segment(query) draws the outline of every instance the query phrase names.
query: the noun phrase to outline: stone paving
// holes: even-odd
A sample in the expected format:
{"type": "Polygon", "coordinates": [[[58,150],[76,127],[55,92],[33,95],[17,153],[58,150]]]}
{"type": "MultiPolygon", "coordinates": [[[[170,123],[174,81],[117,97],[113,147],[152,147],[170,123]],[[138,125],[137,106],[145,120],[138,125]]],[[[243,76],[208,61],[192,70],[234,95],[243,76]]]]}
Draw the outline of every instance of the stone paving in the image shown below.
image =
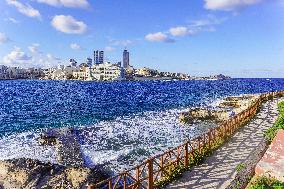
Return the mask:
{"type": "Polygon", "coordinates": [[[254,151],[264,140],[263,136],[263,132],[270,127],[271,127],[276,120],[278,116],[278,110],[277,106],[278,102],[284,99],[275,99],[264,103],[260,111],[253,120],[238,131],[231,139],[231,140],[218,149],[213,155],[207,158],[203,164],[192,168],[191,170],[184,173],[183,177],[169,184],[166,188],[171,189],[211,189],[216,188],[220,189],[228,187],[235,176],[237,172],[236,170],[237,166],[247,160],[254,151]]]}

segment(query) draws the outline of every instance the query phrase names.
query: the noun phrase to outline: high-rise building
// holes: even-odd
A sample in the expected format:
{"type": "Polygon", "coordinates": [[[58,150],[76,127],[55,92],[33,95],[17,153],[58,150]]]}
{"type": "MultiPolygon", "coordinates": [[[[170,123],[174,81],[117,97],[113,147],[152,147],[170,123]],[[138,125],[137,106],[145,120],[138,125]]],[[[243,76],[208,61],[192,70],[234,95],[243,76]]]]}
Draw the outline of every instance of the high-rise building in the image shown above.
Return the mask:
{"type": "Polygon", "coordinates": [[[94,63],[97,64],[102,64],[104,61],[104,51],[101,51],[98,50],[94,51],[94,63]]]}
{"type": "Polygon", "coordinates": [[[92,59],[91,58],[87,58],[86,63],[90,68],[92,65],[92,59]]]}
{"type": "Polygon", "coordinates": [[[123,68],[128,68],[130,66],[129,61],[129,52],[125,49],[123,52],[123,68]]]}

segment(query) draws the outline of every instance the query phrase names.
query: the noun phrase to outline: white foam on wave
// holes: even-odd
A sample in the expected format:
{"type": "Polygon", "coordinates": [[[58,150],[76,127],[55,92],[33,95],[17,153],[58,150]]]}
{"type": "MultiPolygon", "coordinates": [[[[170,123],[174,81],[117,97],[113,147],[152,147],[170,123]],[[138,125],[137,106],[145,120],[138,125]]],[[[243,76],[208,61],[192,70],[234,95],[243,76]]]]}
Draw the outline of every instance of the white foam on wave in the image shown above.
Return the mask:
{"type": "Polygon", "coordinates": [[[0,160],[24,158],[36,159],[41,161],[43,162],[47,162],[56,163],[56,156],[55,149],[54,147],[46,146],[40,146],[37,141],[38,136],[40,135],[37,133],[29,132],[25,132],[23,133],[19,133],[8,136],[5,136],[0,139],[0,160]]]}
{"type": "Polygon", "coordinates": [[[93,127],[85,129],[80,135],[81,140],[83,144],[82,149],[85,156],[88,161],[89,166],[108,163],[113,168],[119,170],[126,169],[143,161],[148,157],[162,152],[167,149],[182,143],[185,139],[190,138],[205,131],[211,125],[199,125],[197,128],[196,125],[188,126],[181,124],[178,120],[179,113],[183,112],[185,110],[175,109],[158,112],[153,111],[147,112],[137,115],[120,117],[110,121],[101,121],[93,127]]]}
{"type": "MultiPolygon", "coordinates": [[[[182,143],[185,139],[190,138],[204,131],[210,126],[201,124],[188,126],[183,125],[178,120],[178,115],[186,109],[172,109],[164,111],[154,111],[146,112],[134,115],[119,117],[110,121],[101,121],[94,125],[89,127],[79,127],[77,136],[81,145],[81,149],[87,165],[92,167],[99,164],[105,164],[112,169],[116,171],[120,171],[126,169],[144,161],[148,157],[162,152],[167,149],[182,143]]],[[[57,163],[56,158],[56,151],[54,147],[46,146],[40,146],[37,141],[40,133],[27,132],[16,134],[0,138],[0,159],[23,158],[21,157],[36,159],[45,162],[57,163]]]]}

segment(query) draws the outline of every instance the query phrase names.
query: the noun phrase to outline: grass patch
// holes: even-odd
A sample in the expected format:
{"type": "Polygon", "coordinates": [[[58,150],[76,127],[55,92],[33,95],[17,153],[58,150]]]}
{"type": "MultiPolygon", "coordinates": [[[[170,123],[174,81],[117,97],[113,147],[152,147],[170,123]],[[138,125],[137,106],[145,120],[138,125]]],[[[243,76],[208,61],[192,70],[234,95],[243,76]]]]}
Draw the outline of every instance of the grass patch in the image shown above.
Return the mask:
{"type": "Polygon", "coordinates": [[[274,178],[270,177],[261,176],[257,177],[254,181],[253,180],[249,187],[248,189],[284,189],[284,183],[279,181],[274,178]]]}
{"type": "Polygon", "coordinates": [[[272,127],[265,131],[264,133],[264,137],[270,142],[272,141],[276,134],[279,129],[284,129],[284,101],[283,101],[278,104],[278,107],[280,114],[277,120],[272,127]]]}
{"type": "Polygon", "coordinates": [[[239,164],[236,168],[236,171],[239,173],[240,172],[247,167],[246,166],[244,163],[239,164]]]}
{"type": "Polygon", "coordinates": [[[181,177],[183,173],[184,172],[189,169],[182,165],[180,165],[176,166],[172,165],[168,167],[167,166],[166,170],[169,175],[165,176],[161,179],[155,183],[157,189],[158,188],[163,188],[171,182],[181,177]]]}

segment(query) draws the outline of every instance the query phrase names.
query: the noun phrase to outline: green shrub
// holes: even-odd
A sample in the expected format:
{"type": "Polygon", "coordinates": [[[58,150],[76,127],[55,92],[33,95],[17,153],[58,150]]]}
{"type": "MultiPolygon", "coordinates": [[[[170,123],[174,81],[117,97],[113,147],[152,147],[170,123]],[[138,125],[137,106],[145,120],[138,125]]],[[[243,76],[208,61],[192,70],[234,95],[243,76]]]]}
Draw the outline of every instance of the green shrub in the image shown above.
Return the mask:
{"type": "Polygon", "coordinates": [[[284,129],[284,101],[283,101],[278,104],[278,107],[280,114],[277,120],[272,127],[265,131],[264,136],[269,142],[271,142],[275,136],[278,130],[280,129],[284,129]]]}
{"type": "Polygon", "coordinates": [[[283,183],[279,181],[274,178],[270,177],[261,176],[259,177],[258,177],[253,181],[249,187],[249,189],[284,189],[284,183],[283,183]]]}
{"type": "Polygon", "coordinates": [[[162,179],[158,180],[155,184],[157,188],[164,188],[167,184],[176,179],[181,177],[183,173],[184,172],[188,169],[185,166],[181,165],[177,165],[177,166],[173,164],[169,166],[165,169],[168,174],[168,175],[162,177],[162,179]]]}

